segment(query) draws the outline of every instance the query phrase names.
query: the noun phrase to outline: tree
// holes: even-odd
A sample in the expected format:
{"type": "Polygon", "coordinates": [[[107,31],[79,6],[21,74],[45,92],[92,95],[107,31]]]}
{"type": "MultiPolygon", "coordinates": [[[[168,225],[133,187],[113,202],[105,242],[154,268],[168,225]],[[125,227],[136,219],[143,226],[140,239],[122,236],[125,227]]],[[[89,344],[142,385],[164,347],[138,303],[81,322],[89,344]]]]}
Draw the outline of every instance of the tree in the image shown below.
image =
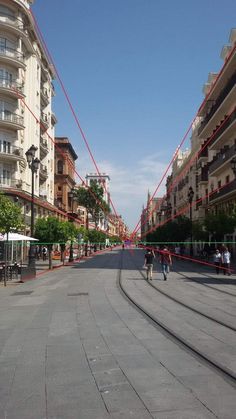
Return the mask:
{"type": "Polygon", "coordinates": [[[47,244],[49,255],[49,269],[52,269],[52,249],[54,243],[58,243],[65,244],[69,240],[73,240],[77,235],[78,231],[72,222],[61,222],[55,217],[51,216],[47,218],[40,218],[36,221],[35,230],[35,237],[39,239],[39,241],[47,244]]]}
{"type": "Polygon", "coordinates": [[[61,250],[61,260],[63,263],[64,265],[65,253],[66,243],[69,239],[72,242],[78,235],[79,230],[76,227],[73,222],[67,221],[63,221],[65,222],[60,222],[59,227],[58,235],[59,239],[59,242],[61,250]]]}
{"type": "MultiPolygon", "coordinates": [[[[77,195],[76,199],[80,205],[86,208],[87,213],[91,215],[96,227],[97,228],[100,217],[104,215],[104,213],[109,213],[110,209],[108,205],[103,198],[103,188],[94,180],[92,180],[89,189],[85,189],[84,187],[80,187],[77,191],[77,195]]],[[[86,225],[88,229],[88,219],[86,225]]]]}
{"type": "Polygon", "coordinates": [[[218,214],[210,214],[212,213],[207,214],[204,221],[204,225],[208,233],[212,234],[212,236],[213,240],[218,241],[220,241],[219,242],[223,240],[225,234],[231,234],[233,233],[236,226],[236,217],[234,212],[230,215],[229,215],[223,212],[219,212],[218,214]]]}
{"type": "Polygon", "coordinates": [[[208,241],[209,237],[209,235],[205,228],[205,226],[204,222],[203,222],[196,220],[194,221],[193,222],[192,228],[193,234],[193,238],[198,241],[204,241],[202,242],[208,241]]]}
{"type": "Polygon", "coordinates": [[[183,242],[190,236],[191,232],[191,222],[188,217],[183,216],[179,216],[173,221],[171,221],[159,227],[153,232],[147,235],[147,241],[154,242],[162,242],[160,243],[169,242],[183,242]]]}
{"type": "Polygon", "coordinates": [[[22,227],[23,223],[21,212],[21,208],[16,204],[15,204],[7,197],[2,193],[0,193],[0,230],[2,234],[6,233],[7,237],[7,239],[5,243],[5,269],[4,282],[4,286],[6,286],[7,267],[8,257],[8,236],[10,231],[18,229],[22,227]]]}

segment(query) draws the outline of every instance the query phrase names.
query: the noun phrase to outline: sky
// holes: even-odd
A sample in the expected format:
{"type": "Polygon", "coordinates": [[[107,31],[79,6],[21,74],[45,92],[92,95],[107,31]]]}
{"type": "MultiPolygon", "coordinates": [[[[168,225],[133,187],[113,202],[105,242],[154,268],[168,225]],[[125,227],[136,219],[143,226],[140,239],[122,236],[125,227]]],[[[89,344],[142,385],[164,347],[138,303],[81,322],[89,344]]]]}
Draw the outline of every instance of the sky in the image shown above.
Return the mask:
{"type": "MultiPolygon", "coordinates": [[[[148,189],[153,194],[175,152],[204,98],[202,88],[207,79],[209,72],[218,72],[223,64],[220,54],[223,46],[229,43],[230,30],[236,27],[236,0],[181,0],[177,1],[163,0],[35,0],[32,11],[65,89],[68,95],[100,172],[109,173],[111,197],[116,213],[121,215],[132,231],[140,218],[142,206],[146,205],[148,189]]],[[[53,109],[57,117],[56,136],[65,136],[69,138],[78,156],[76,168],[80,176],[84,179],[86,174],[96,170],[58,80],[54,81],[56,93],[53,104],[53,109]]],[[[165,178],[155,196],[162,196],[165,192],[165,178]]],[[[183,150],[189,146],[187,137],[183,150]]]]}

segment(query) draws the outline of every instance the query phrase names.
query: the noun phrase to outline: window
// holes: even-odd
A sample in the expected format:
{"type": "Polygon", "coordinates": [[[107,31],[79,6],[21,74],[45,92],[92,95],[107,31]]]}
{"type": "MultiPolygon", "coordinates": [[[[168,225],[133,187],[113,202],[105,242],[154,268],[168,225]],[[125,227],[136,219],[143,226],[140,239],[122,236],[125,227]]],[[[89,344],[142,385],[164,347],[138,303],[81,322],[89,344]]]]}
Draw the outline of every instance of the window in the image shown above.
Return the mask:
{"type": "Polygon", "coordinates": [[[58,186],[58,191],[61,191],[62,189],[62,187],[60,186],[58,186]]]}
{"type": "Polygon", "coordinates": [[[57,165],[57,173],[59,174],[63,174],[63,161],[62,160],[58,160],[57,165]]]}
{"type": "Polygon", "coordinates": [[[0,152],[6,153],[10,153],[11,151],[11,143],[7,141],[3,140],[5,141],[1,141],[0,139],[0,152]]]}
{"type": "Polygon", "coordinates": [[[230,179],[230,176],[228,174],[226,177],[226,184],[229,183],[230,179]]]}

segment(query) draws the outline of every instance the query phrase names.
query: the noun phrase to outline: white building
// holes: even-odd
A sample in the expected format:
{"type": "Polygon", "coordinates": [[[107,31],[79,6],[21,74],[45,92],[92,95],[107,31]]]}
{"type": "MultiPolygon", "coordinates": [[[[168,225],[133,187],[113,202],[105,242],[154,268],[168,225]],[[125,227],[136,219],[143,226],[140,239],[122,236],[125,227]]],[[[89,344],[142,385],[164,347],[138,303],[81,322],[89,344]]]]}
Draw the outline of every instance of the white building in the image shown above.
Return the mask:
{"type": "Polygon", "coordinates": [[[26,160],[25,152],[33,145],[37,147],[36,155],[40,160],[40,167],[35,177],[36,215],[46,214],[45,208],[50,209],[54,201],[54,146],[50,138],[54,138],[54,127],[56,120],[52,110],[52,99],[54,92],[52,81],[54,75],[52,66],[36,32],[34,21],[30,12],[30,6],[34,0],[0,0],[0,189],[9,195],[18,197],[19,202],[26,217],[30,207],[28,198],[31,192],[31,173],[26,160]]]}

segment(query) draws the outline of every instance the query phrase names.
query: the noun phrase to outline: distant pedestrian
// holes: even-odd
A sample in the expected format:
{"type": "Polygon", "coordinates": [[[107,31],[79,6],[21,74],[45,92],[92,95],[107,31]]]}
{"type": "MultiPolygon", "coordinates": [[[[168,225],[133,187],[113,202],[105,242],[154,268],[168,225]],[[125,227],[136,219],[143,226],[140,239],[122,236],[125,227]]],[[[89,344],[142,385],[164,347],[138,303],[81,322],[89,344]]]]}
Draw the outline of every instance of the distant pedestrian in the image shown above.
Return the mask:
{"type": "Polygon", "coordinates": [[[124,246],[125,247],[123,242],[122,246],[122,250],[124,250],[124,246]]]}
{"type": "Polygon", "coordinates": [[[222,258],[222,256],[219,250],[217,248],[213,256],[213,260],[216,268],[216,273],[219,274],[222,258]]]}
{"type": "Polygon", "coordinates": [[[45,261],[47,257],[47,247],[44,246],[42,249],[43,261],[45,261]]]}
{"type": "Polygon", "coordinates": [[[147,270],[147,280],[152,280],[153,268],[153,263],[155,256],[154,257],[154,252],[152,250],[148,249],[146,253],[144,259],[145,257],[145,264],[144,264],[147,270]]]}
{"type": "Polygon", "coordinates": [[[224,268],[223,271],[223,272],[225,276],[227,272],[229,276],[230,275],[231,275],[230,269],[230,265],[231,255],[227,247],[225,247],[225,249],[222,254],[222,267],[224,268]]]}
{"type": "Polygon", "coordinates": [[[169,251],[167,247],[165,246],[164,246],[163,250],[160,251],[160,261],[162,269],[163,277],[164,275],[164,280],[167,280],[167,274],[169,273],[170,265],[172,265],[172,259],[169,251]]]}
{"type": "Polygon", "coordinates": [[[181,251],[181,249],[179,245],[177,244],[175,247],[174,251],[175,251],[176,258],[178,261],[181,251]]]}

